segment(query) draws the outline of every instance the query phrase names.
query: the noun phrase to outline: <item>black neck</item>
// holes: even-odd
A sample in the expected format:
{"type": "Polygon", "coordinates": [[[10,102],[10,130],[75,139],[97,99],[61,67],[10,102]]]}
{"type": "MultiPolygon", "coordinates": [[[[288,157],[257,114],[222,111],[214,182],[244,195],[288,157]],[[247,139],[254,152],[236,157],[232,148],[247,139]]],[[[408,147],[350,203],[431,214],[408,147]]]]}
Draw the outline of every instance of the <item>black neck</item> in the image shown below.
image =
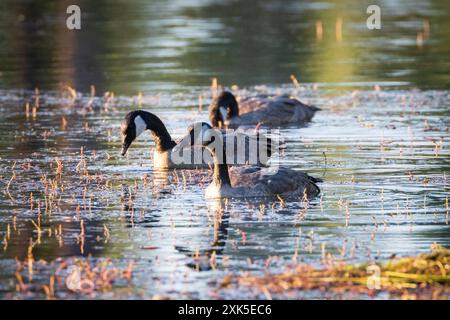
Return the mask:
{"type": "Polygon", "coordinates": [[[220,160],[216,150],[214,149],[215,150],[207,149],[213,154],[214,160],[214,167],[213,180],[215,184],[222,185],[226,185],[231,186],[231,184],[228,170],[228,166],[226,162],[225,145],[223,148],[223,155],[220,160]]]}
{"type": "Polygon", "coordinates": [[[148,112],[142,111],[142,116],[147,125],[147,129],[149,129],[152,133],[156,148],[157,151],[160,152],[166,151],[171,149],[177,144],[172,139],[167,129],[161,120],[157,116],[153,114],[148,112]]]}

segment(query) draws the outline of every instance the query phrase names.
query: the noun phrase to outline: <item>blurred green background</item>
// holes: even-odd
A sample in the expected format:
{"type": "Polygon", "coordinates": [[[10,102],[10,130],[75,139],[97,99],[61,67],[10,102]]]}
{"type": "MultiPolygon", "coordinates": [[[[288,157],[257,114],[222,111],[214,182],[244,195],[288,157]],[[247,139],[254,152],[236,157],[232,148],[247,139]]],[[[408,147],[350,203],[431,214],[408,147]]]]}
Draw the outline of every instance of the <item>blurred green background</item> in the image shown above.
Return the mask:
{"type": "Polygon", "coordinates": [[[139,91],[172,90],[188,87],[208,85],[214,76],[226,85],[237,84],[241,86],[288,83],[291,74],[295,74],[300,82],[339,83],[370,82],[387,83],[405,82],[413,87],[442,89],[450,86],[450,2],[446,0],[351,1],[347,0],[301,1],[212,0],[156,1],[132,0],[114,1],[66,0],[58,1],[2,0],[0,6],[0,88],[56,89],[62,84],[68,84],[82,91],[88,91],[92,83],[101,91],[110,90],[120,94],[135,94],[139,91]],[[66,29],[66,8],[71,4],[79,5],[82,12],[82,28],[79,32],[66,29]],[[370,30],[366,27],[367,7],[372,4],[381,6],[382,30],[370,30]],[[336,38],[336,21],[342,19],[342,41],[336,38]],[[323,35],[321,40],[316,34],[316,24],[322,24],[323,35]]]}

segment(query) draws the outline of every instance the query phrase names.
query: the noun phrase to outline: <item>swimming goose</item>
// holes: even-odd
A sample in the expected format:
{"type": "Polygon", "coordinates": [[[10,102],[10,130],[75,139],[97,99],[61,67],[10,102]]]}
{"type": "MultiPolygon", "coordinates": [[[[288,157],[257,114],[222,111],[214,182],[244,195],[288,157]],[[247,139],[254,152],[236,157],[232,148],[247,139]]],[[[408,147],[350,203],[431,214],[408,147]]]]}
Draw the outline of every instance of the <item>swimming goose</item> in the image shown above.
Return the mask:
{"type": "Polygon", "coordinates": [[[292,124],[295,125],[301,124],[311,120],[315,113],[322,109],[304,104],[298,100],[287,95],[275,96],[261,95],[240,99],[239,104],[232,92],[224,91],[214,99],[209,108],[209,117],[211,122],[214,127],[237,127],[243,125],[253,125],[260,124],[268,126],[279,126],[292,124]]]}
{"type": "Polygon", "coordinates": [[[205,194],[206,198],[226,198],[245,197],[243,198],[282,196],[283,197],[300,197],[306,195],[308,199],[318,195],[321,191],[315,183],[321,181],[308,175],[308,174],[284,167],[273,167],[263,168],[256,166],[249,166],[233,167],[229,169],[225,157],[220,157],[221,149],[225,148],[219,132],[215,129],[211,129],[203,132],[202,136],[191,140],[194,145],[202,145],[213,155],[214,163],[213,182],[205,189],[205,194]]]}
{"type": "MultiPolygon", "coordinates": [[[[155,144],[154,159],[154,169],[168,169],[172,168],[183,169],[208,168],[210,162],[212,165],[212,159],[207,157],[195,158],[198,154],[202,155],[202,146],[191,147],[191,143],[186,143],[190,138],[190,134],[184,137],[177,142],[173,140],[166,127],[159,117],[149,112],[141,110],[136,110],[128,113],[123,121],[121,126],[122,146],[121,154],[124,156],[132,143],[136,138],[146,130],[151,130],[155,144]]],[[[267,162],[273,151],[272,141],[266,137],[266,144],[262,148],[258,149],[257,156],[257,165],[267,165],[267,162]],[[266,152],[259,152],[259,150],[264,151],[266,152]]],[[[254,139],[262,140],[263,135],[256,135],[255,137],[242,133],[247,144],[254,139]]],[[[253,160],[248,154],[243,162],[228,162],[231,164],[244,164],[247,160],[253,160]]],[[[210,125],[203,123],[199,131],[210,129],[210,125]]],[[[236,140],[240,134],[236,133],[236,140]]],[[[224,137],[228,134],[224,132],[224,137]]]]}

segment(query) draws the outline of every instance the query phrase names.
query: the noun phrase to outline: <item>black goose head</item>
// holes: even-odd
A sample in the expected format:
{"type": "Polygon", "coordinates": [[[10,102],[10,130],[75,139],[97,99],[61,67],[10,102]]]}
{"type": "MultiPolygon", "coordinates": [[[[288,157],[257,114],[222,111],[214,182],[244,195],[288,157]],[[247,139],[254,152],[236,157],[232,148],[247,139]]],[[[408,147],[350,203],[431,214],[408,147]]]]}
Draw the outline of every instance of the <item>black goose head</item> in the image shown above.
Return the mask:
{"type": "Polygon", "coordinates": [[[137,111],[132,111],[128,113],[122,123],[121,128],[122,149],[121,153],[123,157],[132,143],[140,134],[148,128],[146,120],[147,118],[146,114],[147,112],[139,110],[135,110],[137,111]]]}
{"type": "Polygon", "coordinates": [[[121,129],[122,143],[122,149],[121,154],[125,155],[128,149],[134,140],[147,129],[152,132],[156,147],[156,150],[161,151],[165,151],[173,148],[176,144],[172,139],[161,119],[155,115],[149,112],[141,110],[136,110],[128,113],[122,123],[121,129]]]}
{"type": "Polygon", "coordinates": [[[214,135],[214,131],[216,131],[212,126],[205,122],[196,122],[187,128],[187,134],[182,138],[178,141],[177,145],[173,148],[173,152],[177,153],[182,151],[181,150],[188,147],[190,148],[196,146],[202,147],[207,146],[213,141],[212,135],[214,135]]]}
{"type": "Polygon", "coordinates": [[[200,146],[206,148],[214,159],[214,171],[213,178],[216,184],[231,185],[225,154],[226,154],[225,145],[223,139],[223,135],[221,130],[213,127],[204,122],[197,122],[188,128],[188,133],[187,137],[190,141],[190,146],[200,146]]]}
{"type": "Polygon", "coordinates": [[[205,122],[198,122],[191,125],[188,129],[188,134],[190,145],[191,146],[197,145],[200,146],[204,146],[209,144],[210,140],[209,133],[208,131],[213,129],[212,126],[205,122]],[[207,140],[204,139],[207,137],[207,140]]]}
{"type": "Polygon", "coordinates": [[[235,97],[231,92],[227,91],[223,91],[222,93],[213,100],[209,108],[209,117],[213,127],[219,127],[224,126],[226,120],[230,119],[230,118],[239,116],[238,104],[235,97]]]}

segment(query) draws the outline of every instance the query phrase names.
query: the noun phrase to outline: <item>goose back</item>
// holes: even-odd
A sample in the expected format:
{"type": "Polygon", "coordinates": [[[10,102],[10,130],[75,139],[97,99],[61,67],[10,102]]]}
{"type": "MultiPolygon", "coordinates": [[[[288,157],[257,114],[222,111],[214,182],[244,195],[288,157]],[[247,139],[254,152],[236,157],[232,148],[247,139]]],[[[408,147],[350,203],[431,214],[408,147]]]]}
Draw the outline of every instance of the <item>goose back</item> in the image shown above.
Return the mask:
{"type": "Polygon", "coordinates": [[[314,179],[305,173],[284,167],[277,167],[263,168],[251,166],[245,167],[233,167],[229,169],[230,174],[231,186],[235,189],[234,193],[239,194],[244,197],[254,197],[276,195],[293,197],[294,196],[301,196],[305,193],[309,199],[316,196],[320,193],[319,187],[315,184],[314,179]]]}
{"type": "Polygon", "coordinates": [[[270,97],[268,96],[260,96],[244,99],[239,102],[240,113],[239,117],[228,118],[228,125],[234,127],[242,125],[256,124],[259,123],[272,126],[280,126],[288,124],[301,124],[310,121],[319,108],[304,104],[298,100],[285,95],[283,96],[270,97]]]}

